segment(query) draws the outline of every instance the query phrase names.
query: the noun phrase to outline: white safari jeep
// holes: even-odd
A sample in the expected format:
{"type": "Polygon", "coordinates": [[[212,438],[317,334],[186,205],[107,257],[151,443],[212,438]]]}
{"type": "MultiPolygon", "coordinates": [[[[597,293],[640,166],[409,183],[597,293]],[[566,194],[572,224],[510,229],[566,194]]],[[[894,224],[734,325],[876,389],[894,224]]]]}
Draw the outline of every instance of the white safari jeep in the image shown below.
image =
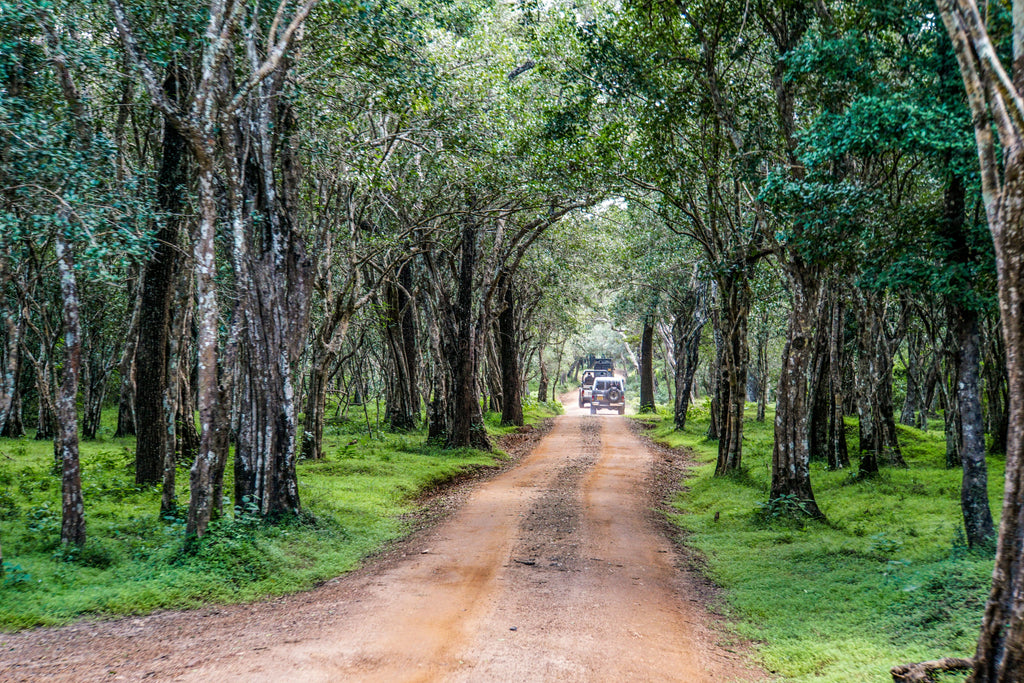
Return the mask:
{"type": "Polygon", "coordinates": [[[613,371],[609,369],[596,369],[592,368],[584,371],[582,377],[581,385],[579,391],[579,399],[578,404],[581,409],[590,402],[595,379],[602,377],[612,377],[613,371]]]}
{"type": "Polygon", "coordinates": [[[597,377],[594,382],[590,403],[590,414],[596,414],[597,410],[603,408],[617,410],[620,415],[624,414],[625,402],[625,396],[624,379],[615,377],[597,377]]]}

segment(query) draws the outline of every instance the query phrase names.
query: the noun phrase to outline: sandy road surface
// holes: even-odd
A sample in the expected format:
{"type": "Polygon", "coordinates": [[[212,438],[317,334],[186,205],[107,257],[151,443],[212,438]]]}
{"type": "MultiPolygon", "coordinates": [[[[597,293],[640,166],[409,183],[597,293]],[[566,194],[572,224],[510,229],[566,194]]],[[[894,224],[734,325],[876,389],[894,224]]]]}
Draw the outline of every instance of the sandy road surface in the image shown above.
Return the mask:
{"type": "Polygon", "coordinates": [[[689,683],[758,679],[739,656],[717,646],[711,619],[699,602],[698,579],[676,568],[676,551],[660,530],[650,493],[655,456],[629,429],[624,417],[585,415],[573,406],[518,466],[476,488],[456,513],[409,543],[404,556],[338,580],[319,590],[259,605],[180,613],[49,630],[43,643],[38,636],[0,636],[0,680],[377,681],[681,681],[689,683]]]}

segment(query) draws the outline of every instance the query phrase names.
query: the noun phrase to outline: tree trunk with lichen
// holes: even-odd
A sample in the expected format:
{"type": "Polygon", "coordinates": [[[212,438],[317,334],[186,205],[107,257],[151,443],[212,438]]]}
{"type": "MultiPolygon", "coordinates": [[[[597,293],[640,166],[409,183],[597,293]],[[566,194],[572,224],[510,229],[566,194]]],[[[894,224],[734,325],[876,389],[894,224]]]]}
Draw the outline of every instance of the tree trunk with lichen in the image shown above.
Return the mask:
{"type": "MultiPolygon", "coordinates": [[[[164,459],[162,477],[161,516],[176,514],[178,505],[176,500],[175,485],[180,443],[192,435],[181,436],[187,431],[179,418],[184,397],[182,387],[189,385],[182,381],[182,365],[186,366],[184,353],[188,346],[186,342],[186,331],[191,329],[193,305],[192,274],[189,269],[179,268],[175,289],[177,297],[172,309],[167,357],[167,383],[165,390],[163,417],[165,445],[163,449],[164,459]]],[[[181,456],[190,457],[182,447],[181,456]]]]}
{"type": "Polygon", "coordinates": [[[979,349],[980,341],[977,312],[959,307],[955,325],[956,334],[959,344],[959,356],[956,394],[960,419],[960,452],[963,474],[961,494],[961,506],[968,543],[972,549],[991,549],[995,534],[988,499],[986,454],[984,434],[984,425],[979,387],[980,365],[979,349]]]}
{"type": "Polygon", "coordinates": [[[720,419],[720,413],[721,399],[720,395],[721,385],[720,376],[722,372],[724,349],[724,342],[721,331],[717,306],[712,316],[713,330],[712,334],[715,345],[715,361],[709,365],[709,388],[711,396],[709,422],[705,437],[710,440],[718,440],[721,432],[720,419]]]}
{"type": "Polygon", "coordinates": [[[722,342],[722,352],[718,378],[717,400],[718,452],[715,475],[719,476],[737,471],[742,467],[742,449],[743,415],[746,397],[746,381],[749,358],[747,328],[751,299],[750,283],[746,275],[732,272],[717,277],[720,305],[718,320],[722,342]]]}
{"type": "Polygon", "coordinates": [[[829,418],[828,431],[827,463],[830,470],[836,470],[850,467],[844,419],[843,375],[844,369],[844,329],[845,307],[839,296],[835,294],[829,309],[829,385],[831,414],[829,418]]]}
{"type": "Polygon", "coordinates": [[[860,475],[867,476],[877,473],[879,466],[885,464],[906,467],[896,435],[892,395],[892,375],[893,353],[892,346],[886,326],[886,313],[885,296],[883,292],[861,290],[857,308],[858,320],[858,361],[856,373],[857,395],[857,405],[860,433],[860,475]]]}
{"type": "Polygon", "coordinates": [[[4,306],[0,312],[3,318],[5,335],[5,343],[0,356],[1,361],[0,366],[0,429],[6,428],[17,405],[19,377],[20,373],[20,349],[24,326],[24,314],[21,306],[4,306]]]}
{"type": "Polygon", "coordinates": [[[300,512],[296,462],[298,456],[297,417],[293,379],[308,329],[309,291],[312,269],[298,221],[299,166],[297,157],[296,122],[284,91],[288,59],[259,86],[239,122],[248,135],[236,149],[249,151],[247,156],[228,155],[238,160],[237,172],[227,175],[248,181],[243,185],[228,183],[228,202],[231,207],[239,331],[237,353],[239,371],[235,388],[240,410],[235,457],[235,506],[251,505],[265,518],[300,512]]]}
{"type": "Polygon", "coordinates": [[[78,422],[76,403],[81,360],[81,330],[78,289],[71,245],[62,234],[58,234],[55,244],[60,283],[64,337],[64,359],[62,371],[63,375],[59,390],[56,409],[58,427],[55,449],[62,467],[62,513],[61,542],[67,544],[84,545],[86,538],[85,518],[79,457],[78,422]]]}
{"type": "Polygon", "coordinates": [[[218,364],[218,339],[220,311],[215,282],[215,238],[217,218],[217,191],[212,160],[206,154],[199,157],[199,186],[200,222],[193,244],[197,306],[197,386],[200,442],[198,452],[190,471],[190,496],[186,527],[186,534],[191,537],[204,535],[214,510],[214,476],[226,458],[228,445],[227,416],[220,388],[218,364]]]}
{"type": "Polygon", "coordinates": [[[810,481],[810,452],[809,447],[811,406],[808,397],[809,377],[814,350],[815,327],[819,304],[820,286],[817,269],[807,263],[792,250],[786,250],[784,265],[792,301],[777,393],[771,485],[769,501],[785,497],[797,499],[802,510],[812,517],[821,518],[825,517],[816,504],[810,481]]]}
{"type": "MultiPolygon", "coordinates": [[[[956,54],[972,114],[986,214],[995,249],[999,305],[1004,343],[1006,348],[1009,403],[1004,497],[991,590],[985,609],[974,659],[959,661],[960,669],[971,668],[970,683],[1019,683],[1024,680],[1024,353],[1024,229],[1024,104],[1020,95],[1024,89],[1024,1],[1013,1],[1013,80],[1003,67],[987,33],[986,24],[973,0],[936,0],[956,54]],[[992,134],[998,133],[999,145],[992,134]]],[[[897,677],[897,669],[893,670],[894,681],[913,680],[897,677]]]]}

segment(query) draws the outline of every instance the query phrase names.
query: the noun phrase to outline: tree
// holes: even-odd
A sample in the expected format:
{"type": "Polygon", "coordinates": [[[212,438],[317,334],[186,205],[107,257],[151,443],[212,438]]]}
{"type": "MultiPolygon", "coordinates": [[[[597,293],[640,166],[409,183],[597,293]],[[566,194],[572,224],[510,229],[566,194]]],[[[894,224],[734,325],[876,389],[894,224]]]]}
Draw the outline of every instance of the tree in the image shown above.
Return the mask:
{"type": "Polygon", "coordinates": [[[269,343],[246,348],[257,355],[243,357],[250,405],[256,409],[240,433],[241,453],[237,458],[236,485],[255,494],[257,507],[265,515],[298,511],[299,503],[294,467],[296,437],[290,372],[305,323],[308,298],[290,295],[306,285],[304,256],[289,207],[294,197],[294,179],[288,173],[281,188],[276,173],[280,150],[270,138],[274,123],[282,129],[286,160],[291,116],[281,97],[289,63],[285,56],[317,0],[306,0],[292,9],[290,15],[277,15],[262,35],[257,13],[251,24],[242,27],[244,4],[213,1],[202,46],[202,69],[190,98],[180,104],[169,96],[138,39],[125,8],[119,0],[108,2],[128,61],[136,70],[154,106],[169,120],[188,143],[198,168],[200,220],[193,242],[198,310],[198,386],[201,438],[200,452],[193,465],[187,529],[190,535],[201,536],[220,502],[220,488],[227,451],[227,428],[218,356],[219,307],[215,281],[216,266],[215,239],[219,221],[217,175],[219,165],[227,196],[235,268],[242,300],[240,327],[250,339],[266,337],[269,343]],[[229,77],[239,32],[252,60],[237,87],[229,77]],[[260,206],[253,206],[242,169],[250,170],[260,192],[260,206]],[[260,242],[253,245],[253,210],[262,211],[260,242]],[[235,138],[234,133],[252,130],[252,137],[245,137],[251,157],[240,156],[243,141],[235,138]],[[283,315],[289,306],[298,304],[297,317],[283,315]],[[265,37],[266,53],[256,43],[265,37]]]}
{"type": "MultiPolygon", "coordinates": [[[[154,239],[152,254],[142,271],[139,300],[138,340],[135,350],[135,388],[134,423],[136,436],[135,475],[137,484],[151,484],[161,480],[166,458],[173,457],[174,441],[167,436],[173,434],[176,415],[167,413],[167,394],[172,383],[177,389],[177,378],[169,376],[168,350],[170,343],[172,308],[177,271],[181,266],[179,235],[182,231],[187,189],[189,185],[187,142],[165,115],[157,184],[157,202],[161,217],[154,239]]],[[[163,83],[163,89],[169,99],[177,104],[186,97],[185,70],[172,64],[163,83]]]]}
{"type": "Polygon", "coordinates": [[[995,246],[1002,331],[1006,347],[1010,402],[1008,424],[1005,491],[992,584],[973,661],[959,662],[957,668],[972,667],[971,682],[975,683],[1024,681],[1024,551],[1020,542],[1024,528],[1024,387],[1024,360],[1018,351],[1024,347],[1024,174],[1024,104],[1021,97],[1024,80],[1024,15],[1015,1],[1013,17],[1013,57],[1009,74],[1001,62],[974,0],[938,0],[937,4],[945,26],[953,44],[973,118],[986,216],[995,246]]]}
{"type": "MultiPolygon", "coordinates": [[[[22,329],[8,327],[8,341],[18,337],[36,373],[40,421],[37,438],[54,438],[55,465],[61,473],[62,503],[61,542],[81,546],[86,540],[85,509],[79,457],[79,419],[77,407],[83,360],[83,291],[81,273],[100,283],[141,253],[140,229],[133,213],[138,206],[124,197],[137,193],[145,203],[146,193],[132,186],[134,178],[115,173],[116,153],[98,115],[88,89],[82,86],[85,63],[101,75],[109,66],[97,44],[77,37],[48,4],[32,2],[0,6],[6,20],[0,30],[5,56],[0,71],[6,94],[0,105],[0,116],[11,133],[0,146],[3,210],[0,217],[5,250],[0,282],[17,288],[18,311],[38,310],[41,315],[22,318],[33,336],[38,353],[28,351],[22,329]],[[56,285],[45,283],[51,263],[56,272],[56,285]],[[54,393],[53,375],[59,371],[61,379],[54,393]],[[55,362],[58,348],[62,353],[58,368],[55,362]]],[[[92,335],[86,338],[98,356],[86,360],[86,436],[94,432],[98,399],[104,393],[107,361],[99,359],[104,342],[92,335]]],[[[94,19],[91,6],[83,8],[81,23],[89,26],[94,19]]],[[[15,400],[4,405],[7,419],[15,400]]]]}
{"type": "MultiPolygon", "coordinates": [[[[790,313],[776,400],[775,437],[773,450],[770,500],[793,496],[800,501],[802,509],[814,517],[824,517],[814,498],[810,478],[810,420],[813,403],[808,394],[816,325],[820,325],[821,265],[801,246],[804,224],[796,222],[780,257],[791,296],[790,313]]],[[[758,14],[777,51],[771,79],[788,174],[799,180],[804,177],[805,171],[796,154],[796,94],[791,80],[787,79],[784,57],[801,41],[814,14],[815,2],[779,4],[760,3],[756,5],[758,14]]]]}
{"type": "Polygon", "coordinates": [[[749,27],[744,3],[720,4],[627,3],[605,29],[593,28],[589,55],[594,78],[610,101],[631,103],[638,123],[621,174],[633,197],[650,201],[655,212],[680,235],[693,240],[701,249],[717,288],[718,312],[712,317],[721,353],[716,358],[715,436],[720,441],[716,473],[721,476],[742,468],[742,436],[749,356],[747,332],[751,299],[750,283],[756,263],[775,248],[768,240],[769,227],[757,196],[764,175],[763,112],[770,102],[764,76],[765,40],[749,27]]]}

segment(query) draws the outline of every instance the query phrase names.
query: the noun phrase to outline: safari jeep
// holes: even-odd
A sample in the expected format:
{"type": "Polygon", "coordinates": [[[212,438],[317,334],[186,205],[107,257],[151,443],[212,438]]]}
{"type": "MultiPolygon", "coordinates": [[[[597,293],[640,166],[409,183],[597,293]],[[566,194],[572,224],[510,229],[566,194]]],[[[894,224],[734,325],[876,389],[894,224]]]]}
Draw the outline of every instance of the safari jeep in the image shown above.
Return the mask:
{"type": "Polygon", "coordinates": [[[583,372],[581,384],[579,391],[579,399],[578,403],[580,408],[590,403],[592,390],[594,383],[597,378],[610,377],[614,374],[612,370],[595,369],[588,369],[583,372]]]}
{"type": "Polygon", "coordinates": [[[590,403],[590,414],[596,414],[598,409],[608,409],[617,410],[620,415],[624,414],[625,404],[625,391],[623,379],[614,377],[597,377],[594,382],[590,403]]]}

